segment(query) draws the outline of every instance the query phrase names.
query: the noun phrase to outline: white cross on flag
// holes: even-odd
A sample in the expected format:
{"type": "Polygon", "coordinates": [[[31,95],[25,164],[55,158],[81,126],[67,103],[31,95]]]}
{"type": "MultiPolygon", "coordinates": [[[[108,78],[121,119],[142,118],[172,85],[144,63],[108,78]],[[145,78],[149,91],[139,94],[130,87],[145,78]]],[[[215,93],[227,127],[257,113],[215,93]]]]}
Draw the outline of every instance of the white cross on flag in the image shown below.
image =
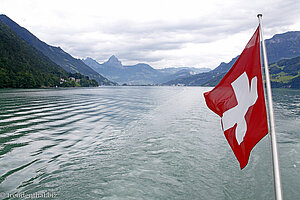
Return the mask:
{"type": "Polygon", "coordinates": [[[241,170],[247,165],[251,151],[256,144],[268,133],[268,129],[265,102],[261,69],[260,50],[259,27],[257,29],[240,56],[236,62],[216,87],[211,91],[204,94],[207,106],[214,112],[221,117],[222,127],[226,138],[240,164],[241,170]]]}

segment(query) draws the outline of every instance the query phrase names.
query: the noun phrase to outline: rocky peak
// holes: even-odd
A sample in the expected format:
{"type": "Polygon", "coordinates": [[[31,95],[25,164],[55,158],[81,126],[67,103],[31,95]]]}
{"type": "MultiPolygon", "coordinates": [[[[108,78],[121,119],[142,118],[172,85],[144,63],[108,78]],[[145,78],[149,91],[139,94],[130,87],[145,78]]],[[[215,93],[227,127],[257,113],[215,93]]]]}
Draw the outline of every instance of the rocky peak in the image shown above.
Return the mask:
{"type": "Polygon", "coordinates": [[[117,57],[114,55],[112,55],[106,63],[107,64],[108,64],[115,67],[122,67],[122,65],[121,61],[119,61],[117,57]]]}

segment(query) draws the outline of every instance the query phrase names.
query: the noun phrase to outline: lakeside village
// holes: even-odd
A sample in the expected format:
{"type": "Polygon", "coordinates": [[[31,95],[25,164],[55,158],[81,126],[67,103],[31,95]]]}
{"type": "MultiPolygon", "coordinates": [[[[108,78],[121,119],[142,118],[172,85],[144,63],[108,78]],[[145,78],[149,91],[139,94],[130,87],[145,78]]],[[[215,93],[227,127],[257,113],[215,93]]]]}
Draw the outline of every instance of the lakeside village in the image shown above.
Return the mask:
{"type": "MultiPolygon", "coordinates": [[[[77,79],[73,77],[69,77],[69,81],[74,81],[75,83],[79,83],[81,79],[77,79]]],[[[60,85],[61,85],[66,82],[68,82],[68,80],[63,79],[65,78],[60,78],[60,85]]]]}
{"type": "Polygon", "coordinates": [[[76,73],[75,74],[71,74],[71,76],[67,77],[60,77],[59,80],[59,85],[54,86],[57,88],[58,87],[98,87],[99,85],[97,81],[93,79],[91,81],[90,78],[87,76],[83,76],[82,74],[76,73]]]}

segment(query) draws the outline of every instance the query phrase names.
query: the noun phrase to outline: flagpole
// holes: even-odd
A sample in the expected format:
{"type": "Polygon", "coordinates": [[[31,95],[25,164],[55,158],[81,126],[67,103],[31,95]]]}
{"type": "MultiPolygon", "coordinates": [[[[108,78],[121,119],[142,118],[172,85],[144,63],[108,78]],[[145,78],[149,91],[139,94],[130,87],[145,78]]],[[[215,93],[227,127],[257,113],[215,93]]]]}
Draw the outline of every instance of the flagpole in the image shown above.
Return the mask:
{"type": "Polygon", "coordinates": [[[271,141],[272,154],[273,168],[274,178],[275,196],[276,200],[282,200],[282,194],[281,185],[280,174],[279,163],[277,146],[275,129],[274,114],[272,96],[270,79],[268,62],[267,57],[265,42],[263,38],[262,23],[262,14],[258,14],[257,16],[259,20],[260,34],[262,45],[264,64],[266,81],[267,93],[268,102],[269,118],[270,129],[271,141]]]}

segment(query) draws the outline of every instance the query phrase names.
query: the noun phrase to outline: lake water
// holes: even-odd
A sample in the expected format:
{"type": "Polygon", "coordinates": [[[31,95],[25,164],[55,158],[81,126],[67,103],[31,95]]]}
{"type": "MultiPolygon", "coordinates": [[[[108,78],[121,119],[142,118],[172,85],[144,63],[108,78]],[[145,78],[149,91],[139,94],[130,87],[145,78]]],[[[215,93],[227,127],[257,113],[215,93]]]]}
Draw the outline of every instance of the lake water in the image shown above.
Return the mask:
{"type": "MultiPolygon", "coordinates": [[[[247,199],[274,199],[270,148],[268,135],[252,151],[249,163],[244,170],[240,170],[239,165],[222,132],[219,117],[208,109],[204,102],[203,93],[212,88],[190,87],[103,87],[99,88],[0,90],[0,199],[14,199],[14,197],[47,197],[55,199],[247,199]]],[[[276,126],[284,199],[300,199],[300,90],[273,90],[276,126]]]]}

